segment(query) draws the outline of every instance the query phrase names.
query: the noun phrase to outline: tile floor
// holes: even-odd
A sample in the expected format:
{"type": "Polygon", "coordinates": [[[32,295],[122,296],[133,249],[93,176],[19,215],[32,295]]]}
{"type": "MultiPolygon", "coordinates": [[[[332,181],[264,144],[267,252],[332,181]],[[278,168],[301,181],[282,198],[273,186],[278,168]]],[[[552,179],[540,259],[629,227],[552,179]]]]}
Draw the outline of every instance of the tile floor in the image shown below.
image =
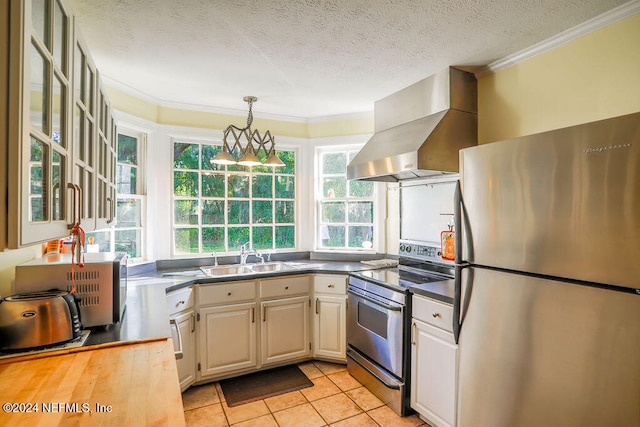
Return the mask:
{"type": "Polygon", "coordinates": [[[183,395],[186,426],[198,426],[221,427],[225,426],[288,427],[319,427],[324,426],[355,427],[379,426],[383,427],[428,426],[415,415],[399,417],[348,373],[345,365],[335,364],[317,361],[311,361],[297,365],[315,385],[304,389],[231,408],[226,405],[224,396],[217,382],[189,388],[183,395]]]}

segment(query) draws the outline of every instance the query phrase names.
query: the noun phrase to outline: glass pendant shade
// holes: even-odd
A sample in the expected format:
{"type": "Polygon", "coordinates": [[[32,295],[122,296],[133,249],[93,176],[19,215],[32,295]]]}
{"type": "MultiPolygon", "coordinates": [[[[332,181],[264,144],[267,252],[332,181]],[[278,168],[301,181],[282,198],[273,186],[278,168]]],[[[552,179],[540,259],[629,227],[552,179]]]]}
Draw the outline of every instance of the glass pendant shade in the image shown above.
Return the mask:
{"type": "Polygon", "coordinates": [[[254,151],[248,147],[250,146],[248,146],[240,160],[237,162],[239,165],[246,166],[257,166],[262,164],[261,162],[256,156],[253,152],[254,151]]]}
{"type": "Polygon", "coordinates": [[[274,153],[276,152],[271,152],[270,157],[269,155],[267,159],[264,163],[265,166],[278,167],[279,167],[285,166],[285,163],[274,153]]]}
{"type": "Polygon", "coordinates": [[[235,164],[237,163],[235,159],[227,152],[226,147],[225,148],[214,156],[210,161],[213,164],[230,165],[235,164]]]}

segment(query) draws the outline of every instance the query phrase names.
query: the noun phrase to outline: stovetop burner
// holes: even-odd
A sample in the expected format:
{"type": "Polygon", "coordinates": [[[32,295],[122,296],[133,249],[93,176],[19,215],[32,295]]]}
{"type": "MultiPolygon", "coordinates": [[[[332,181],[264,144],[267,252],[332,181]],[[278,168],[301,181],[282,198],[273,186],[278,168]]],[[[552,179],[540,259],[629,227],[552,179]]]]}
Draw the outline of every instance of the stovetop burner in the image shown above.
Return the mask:
{"type": "Polygon", "coordinates": [[[449,271],[449,267],[420,262],[416,264],[401,259],[401,263],[398,267],[364,271],[357,273],[357,275],[383,285],[402,292],[407,292],[410,286],[447,280],[453,278],[453,272],[449,271]]]}

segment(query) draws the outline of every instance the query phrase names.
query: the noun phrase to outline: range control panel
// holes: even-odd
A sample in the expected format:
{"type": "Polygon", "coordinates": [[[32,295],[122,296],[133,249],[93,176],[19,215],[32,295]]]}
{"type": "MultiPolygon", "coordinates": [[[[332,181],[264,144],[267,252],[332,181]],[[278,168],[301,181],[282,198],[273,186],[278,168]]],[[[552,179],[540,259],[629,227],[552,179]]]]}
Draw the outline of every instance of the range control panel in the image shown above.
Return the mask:
{"type": "Polygon", "coordinates": [[[441,258],[441,249],[438,247],[424,245],[408,242],[401,242],[399,248],[399,256],[441,263],[451,263],[451,261],[446,261],[441,258]]]}

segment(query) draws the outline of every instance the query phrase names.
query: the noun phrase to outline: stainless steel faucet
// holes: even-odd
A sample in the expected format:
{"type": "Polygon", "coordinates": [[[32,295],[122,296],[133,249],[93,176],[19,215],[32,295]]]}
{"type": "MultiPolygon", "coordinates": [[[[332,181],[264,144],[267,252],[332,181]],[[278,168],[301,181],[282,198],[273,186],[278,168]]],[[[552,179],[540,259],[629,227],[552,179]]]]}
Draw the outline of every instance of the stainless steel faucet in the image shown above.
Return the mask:
{"type": "Polygon", "coordinates": [[[218,263],[217,252],[215,251],[213,251],[212,256],[214,259],[214,266],[218,267],[218,263]]]}
{"type": "Polygon", "coordinates": [[[253,249],[247,249],[247,245],[251,244],[248,242],[240,246],[240,264],[244,266],[249,255],[253,255],[261,259],[261,263],[264,263],[264,259],[262,255],[260,253],[253,249]]]}

